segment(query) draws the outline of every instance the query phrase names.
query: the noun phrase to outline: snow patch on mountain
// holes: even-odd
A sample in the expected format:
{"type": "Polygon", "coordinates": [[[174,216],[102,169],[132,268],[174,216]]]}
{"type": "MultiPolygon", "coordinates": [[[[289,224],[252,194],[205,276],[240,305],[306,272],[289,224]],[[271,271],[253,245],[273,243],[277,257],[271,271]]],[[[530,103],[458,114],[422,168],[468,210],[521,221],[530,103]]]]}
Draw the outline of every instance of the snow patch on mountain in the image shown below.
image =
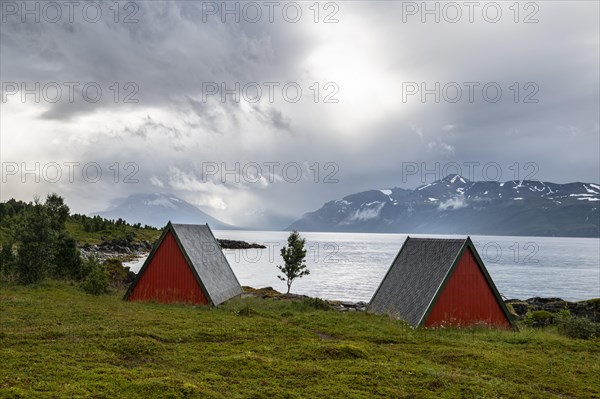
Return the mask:
{"type": "Polygon", "coordinates": [[[342,222],[342,224],[349,224],[357,221],[362,222],[378,218],[380,214],[381,210],[385,204],[378,201],[375,202],[367,204],[365,204],[365,207],[355,211],[349,218],[342,222]],[[369,207],[376,203],[379,203],[374,207],[369,207]]]}
{"type": "Polygon", "coordinates": [[[460,182],[465,183],[466,183],[465,179],[462,176],[458,175],[454,175],[451,180],[450,182],[455,184],[456,180],[460,180],[460,182]]]}
{"type": "Polygon", "coordinates": [[[450,199],[439,204],[438,209],[439,210],[445,210],[450,209],[450,208],[454,210],[466,207],[467,205],[466,201],[461,197],[455,197],[450,199]]]}
{"type": "Polygon", "coordinates": [[[445,178],[421,186],[413,190],[399,188],[368,190],[350,195],[341,200],[326,203],[322,208],[307,214],[289,226],[288,230],[293,229],[311,231],[396,232],[410,233],[526,235],[596,237],[600,235],[599,216],[600,186],[596,183],[570,183],[562,184],[532,180],[515,180],[503,182],[491,181],[472,182],[457,175],[450,175],[445,178]]]}
{"type": "Polygon", "coordinates": [[[596,190],[593,190],[588,187],[584,184],[583,186],[588,193],[599,194],[600,194],[600,187],[596,185],[592,184],[590,184],[590,186],[596,188],[596,190]]]}

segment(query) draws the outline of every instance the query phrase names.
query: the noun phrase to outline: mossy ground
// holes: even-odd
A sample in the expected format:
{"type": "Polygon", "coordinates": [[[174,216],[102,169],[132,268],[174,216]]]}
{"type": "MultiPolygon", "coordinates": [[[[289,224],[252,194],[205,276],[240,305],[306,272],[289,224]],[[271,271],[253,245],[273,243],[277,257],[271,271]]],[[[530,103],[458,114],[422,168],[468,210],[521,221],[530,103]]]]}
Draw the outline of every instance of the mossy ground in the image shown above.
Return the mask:
{"type": "Polygon", "coordinates": [[[573,340],[560,336],[553,329],[535,330],[524,328],[517,332],[476,329],[413,330],[390,318],[363,313],[316,310],[307,301],[248,298],[235,299],[217,308],[123,302],[121,291],[98,297],[85,294],[76,286],[65,283],[47,282],[35,287],[0,285],[0,397],[47,398],[61,397],[119,398],[429,398],[600,398],[600,340],[573,340]]]}

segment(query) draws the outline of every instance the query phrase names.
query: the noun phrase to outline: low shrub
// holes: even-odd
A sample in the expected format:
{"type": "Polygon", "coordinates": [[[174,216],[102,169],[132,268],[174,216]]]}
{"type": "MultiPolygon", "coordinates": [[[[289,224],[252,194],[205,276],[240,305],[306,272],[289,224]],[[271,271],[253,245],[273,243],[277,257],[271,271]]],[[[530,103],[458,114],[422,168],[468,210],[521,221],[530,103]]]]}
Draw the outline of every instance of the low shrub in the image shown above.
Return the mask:
{"type": "Polygon", "coordinates": [[[312,308],[319,310],[324,310],[326,311],[331,309],[331,308],[328,302],[322,299],[318,298],[305,298],[301,303],[307,307],[312,308]]]}
{"type": "Polygon", "coordinates": [[[113,258],[109,258],[111,259],[106,259],[103,263],[107,273],[110,285],[114,288],[120,289],[125,287],[129,285],[135,278],[135,273],[130,271],[129,267],[124,267],[121,260],[113,258]]]}
{"type": "Polygon", "coordinates": [[[586,318],[578,317],[561,317],[557,319],[557,326],[559,333],[570,338],[577,339],[587,339],[600,338],[600,324],[592,322],[592,321],[586,318]]]}
{"type": "Polygon", "coordinates": [[[550,312],[543,310],[535,311],[529,314],[525,318],[525,323],[533,327],[544,327],[549,325],[553,323],[554,319],[554,315],[550,312]]]}
{"type": "Polygon", "coordinates": [[[85,261],[85,269],[89,271],[81,286],[85,292],[94,295],[100,295],[107,292],[109,284],[108,274],[104,265],[99,262],[96,258],[92,257],[85,261]]]}

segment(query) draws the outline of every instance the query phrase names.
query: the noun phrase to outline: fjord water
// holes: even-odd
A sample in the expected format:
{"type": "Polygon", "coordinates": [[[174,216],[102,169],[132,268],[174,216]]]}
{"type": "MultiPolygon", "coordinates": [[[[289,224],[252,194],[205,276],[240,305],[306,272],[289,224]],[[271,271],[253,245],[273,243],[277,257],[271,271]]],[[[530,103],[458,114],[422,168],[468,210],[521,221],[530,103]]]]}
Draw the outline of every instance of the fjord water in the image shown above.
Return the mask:
{"type": "MultiPolygon", "coordinates": [[[[498,289],[505,298],[558,297],[572,301],[600,297],[600,239],[594,238],[489,236],[471,236],[473,241],[498,289]]],[[[330,233],[300,233],[306,238],[308,275],[295,281],[292,286],[292,292],[329,299],[353,301],[369,301],[406,238],[404,234],[330,233]]],[[[243,231],[214,231],[217,238],[240,240],[263,244],[266,249],[223,250],[241,284],[259,288],[269,286],[285,293],[285,283],[279,280],[276,265],[282,264],[280,250],[286,241],[289,232],[271,231],[243,231]]],[[[136,273],[143,263],[144,259],[128,264],[136,273]]],[[[464,236],[441,236],[429,235],[426,237],[451,238],[464,238],[464,236]]],[[[419,234],[410,237],[424,237],[419,234]]]]}

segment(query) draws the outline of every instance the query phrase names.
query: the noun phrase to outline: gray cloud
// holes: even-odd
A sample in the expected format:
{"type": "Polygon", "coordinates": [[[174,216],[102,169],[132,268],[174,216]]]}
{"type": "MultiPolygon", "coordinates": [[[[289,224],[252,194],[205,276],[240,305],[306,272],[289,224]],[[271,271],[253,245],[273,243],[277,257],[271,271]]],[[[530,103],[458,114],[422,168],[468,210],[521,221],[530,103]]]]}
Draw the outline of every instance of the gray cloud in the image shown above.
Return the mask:
{"type": "MultiPolygon", "coordinates": [[[[413,187],[423,182],[419,174],[406,178],[402,172],[406,164],[432,169],[453,164],[480,163],[501,164],[504,179],[512,179],[515,162],[525,176],[524,164],[535,163],[538,169],[534,178],[559,182],[600,180],[598,23],[599,5],[594,2],[551,2],[539,3],[538,24],[514,23],[506,6],[502,20],[494,25],[476,17],[476,23],[421,23],[417,16],[402,24],[402,2],[339,2],[338,24],[314,24],[307,2],[301,23],[293,24],[281,20],[222,24],[216,17],[203,22],[202,1],[139,2],[138,23],[117,23],[106,17],[94,25],[79,18],[75,23],[23,23],[13,17],[0,25],[1,82],[25,82],[30,89],[34,83],[95,82],[104,90],[100,102],[85,102],[79,89],[72,101],[47,102],[21,101],[18,93],[2,104],[1,155],[3,161],[93,161],[105,165],[132,162],[139,166],[139,184],[124,184],[105,179],[96,184],[66,182],[27,184],[12,180],[2,188],[1,199],[14,196],[29,200],[34,192],[61,191],[79,212],[102,210],[114,197],[153,191],[173,192],[229,223],[276,228],[329,200],[363,189],[399,186],[413,187]],[[430,94],[424,104],[417,95],[402,102],[402,82],[425,82],[429,88],[451,82],[497,83],[503,90],[501,102],[487,103],[477,89],[475,102],[462,101],[436,103],[430,94]],[[274,182],[203,181],[203,165],[214,163],[231,167],[279,161],[274,182]],[[228,89],[255,81],[264,88],[260,102],[221,100],[221,83],[228,89]],[[285,181],[281,167],[291,161],[303,165],[303,177],[296,183],[285,181]],[[281,86],[296,81],[303,91],[303,98],[295,104],[282,98],[281,86]],[[327,82],[337,82],[339,103],[324,103],[327,82]],[[538,103],[522,103],[529,83],[536,85],[538,103]],[[136,84],[135,103],[124,103],[127,82],[136,84]],[[274,101],[269,101],[264,82],[277,82],[274,101]],[[219,85],[217,93],[206,97],[206,83],[219,85]],[[314,82],[319,82],[319,101],[315,103],[314,82]],[[519,89],[519,102],[513,100],[515,81],[519,89]],[[114,102],[114,83],[118,82],[119,100],[114,102]],[[331,172],[338,183],[323,182],[331,172]]],[[[104,11],[110,16],[110,3],[103,3],[104,11]]]]}

